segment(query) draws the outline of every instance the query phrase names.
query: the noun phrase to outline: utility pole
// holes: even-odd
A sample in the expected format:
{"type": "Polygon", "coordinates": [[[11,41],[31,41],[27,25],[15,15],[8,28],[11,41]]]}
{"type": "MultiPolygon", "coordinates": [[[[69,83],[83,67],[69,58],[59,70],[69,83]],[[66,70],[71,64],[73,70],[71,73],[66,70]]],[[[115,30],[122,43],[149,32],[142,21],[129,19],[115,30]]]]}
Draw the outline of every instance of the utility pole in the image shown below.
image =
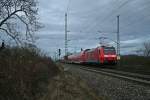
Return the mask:
{"type": "Polygon", "coordinates": [[[67,36],[67,13],[65,13],[65,56],[67,56],[68,50],[67,45],[68,45],[67,41],[68,43],[67,36]]]}
{"type": "Polygon", "coordinates": [[[121,23],[119,23],[120,19],[119,21],[120,16],[118,14],[117,19],[117,59],[120,60],[120,33],[119,35],[120,31],[119,28],[120,28],[119,24],[121,23]]]}

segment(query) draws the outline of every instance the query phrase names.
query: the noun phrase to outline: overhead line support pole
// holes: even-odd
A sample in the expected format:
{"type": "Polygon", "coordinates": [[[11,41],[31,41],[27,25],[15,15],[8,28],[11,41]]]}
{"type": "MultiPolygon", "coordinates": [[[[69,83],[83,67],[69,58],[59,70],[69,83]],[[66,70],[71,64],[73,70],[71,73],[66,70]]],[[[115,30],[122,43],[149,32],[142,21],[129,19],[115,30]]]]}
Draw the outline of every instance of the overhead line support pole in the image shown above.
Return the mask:
{"type": "Polygon", "coordinates": [[[120,18],[119,20],[120,16],[118,14],[117,19],[117,52],[118,60],[120,60],[120,24],[119,26],[120,22],[120,18]]]}
{"type": "Polygon", "coordinates": [[[67,46],[67,41],[68,43],[67,36],[67,13],[65,13],[65,56],[67,56],[68,49],[67,46]]]}
{"type": "Polygon", "coordinates": [[[119,32],[120,34],[120,30],[119,27],[120,29],[119,24],[120,24],[119,19],[120,16],[117,16],[117,53],[119,57],[120,55],[120,36],[119,32]]]}

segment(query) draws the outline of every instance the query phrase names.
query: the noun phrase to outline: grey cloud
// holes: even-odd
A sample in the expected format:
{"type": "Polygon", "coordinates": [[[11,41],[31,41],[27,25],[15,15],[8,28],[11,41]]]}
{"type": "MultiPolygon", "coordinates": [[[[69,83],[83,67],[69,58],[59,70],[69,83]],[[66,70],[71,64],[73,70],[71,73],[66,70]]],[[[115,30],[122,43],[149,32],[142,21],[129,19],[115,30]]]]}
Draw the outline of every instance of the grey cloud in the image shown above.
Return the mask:
{"type": "MultiPolygon", "coordinates": [[[[102,36],[104,36],[116,41],[117,21],[116,15],[120,15],[120,31],[121,49],[121,53],[124,54],[131,53],[142,46],[142,42],[146,41],[150,41],[150,22],[149,24],[150,18],[150,12],[149,14],[150,8],[150,1],[148,0],[93,0],[70,0],[68,15],[68,30],[70,31],[68,34],[68,39],[71,40],[68,44],[70,46],[69,49],[70,50],[74,51],[74,47],[75,48],[79,50],[82,46],[82,48],[92,48],[98,46],[99,41],[98,38],[102,36]],[[101,33],[96,32],[101,30],[101,33]]],[[[44,1],[39,1],[40,16],[40,20],[46,26],[39,33],[39,39],[37,42],[38,46],[45,50],[46,51],[50,52],[54,52],[57,48],[61,48],[64,50],[64,15],[65,14],[68,3],[69,0],[42,0],[44,1]]],[[[116,45],[113,42],[112,45],[116,45]]],[[[107,40],[110,42],[112,41],[107,40]]]]}

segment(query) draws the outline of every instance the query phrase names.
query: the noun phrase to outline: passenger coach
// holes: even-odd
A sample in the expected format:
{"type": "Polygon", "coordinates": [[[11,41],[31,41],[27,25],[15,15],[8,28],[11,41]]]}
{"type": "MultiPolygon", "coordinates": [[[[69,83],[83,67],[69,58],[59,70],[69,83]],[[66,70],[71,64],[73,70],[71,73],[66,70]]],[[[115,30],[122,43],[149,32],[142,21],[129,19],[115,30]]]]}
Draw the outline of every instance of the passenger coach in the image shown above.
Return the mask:
{"type": "Polygon", "coordinates": [[[117,62],[117,57],[116,52],[114,47],[101,46],[101,47],[94,48],[92,49],[88,49],[84,50],[79,53],[70,55],[67,57],[67,62],[71,63],[75,63],[86,64],[84,63],[91,64],[116,64],[117,62]]]}

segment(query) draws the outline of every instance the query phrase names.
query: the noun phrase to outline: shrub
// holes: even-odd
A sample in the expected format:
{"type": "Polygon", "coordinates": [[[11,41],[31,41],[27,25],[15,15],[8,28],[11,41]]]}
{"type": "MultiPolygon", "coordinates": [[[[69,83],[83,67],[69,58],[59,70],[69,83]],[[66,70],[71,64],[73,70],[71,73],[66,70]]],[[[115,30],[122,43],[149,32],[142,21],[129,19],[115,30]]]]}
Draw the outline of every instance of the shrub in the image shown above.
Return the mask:
{"type": "Polygon", "coordinates": [[[23,48],[14,47],[12,48],[6,48],[0,51],[0,100],[36,100],[38,97],[43,95],[47,90],[47,88],[46,87],[50,79],[51,78],[56,75],[59,71],[59,70],[49,57],[43,56],[35,49],[23,48]]]}

